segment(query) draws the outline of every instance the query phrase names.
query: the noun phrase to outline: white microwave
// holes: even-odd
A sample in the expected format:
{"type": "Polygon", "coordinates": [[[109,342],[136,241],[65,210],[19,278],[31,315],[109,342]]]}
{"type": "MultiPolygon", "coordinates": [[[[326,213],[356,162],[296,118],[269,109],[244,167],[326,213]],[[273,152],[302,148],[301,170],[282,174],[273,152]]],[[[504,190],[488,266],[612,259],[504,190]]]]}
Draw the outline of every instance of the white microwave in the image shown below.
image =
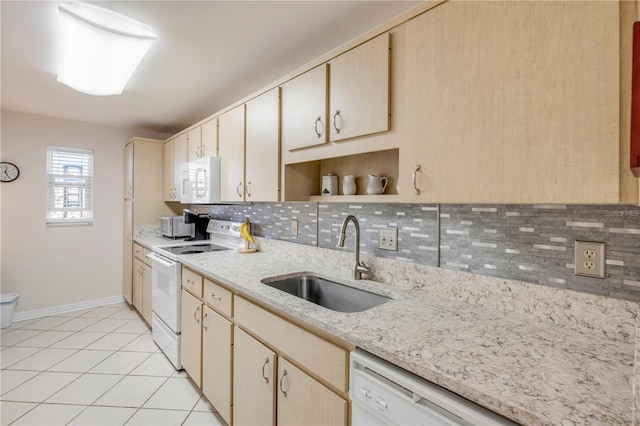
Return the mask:
{"type": "Polygon", "coordinates": [[[181,174],[182,192],[180,201],[184,204],[208,204],[220,202],[220,157],[211,156],[192,161],[181,165],[181,174]]]}

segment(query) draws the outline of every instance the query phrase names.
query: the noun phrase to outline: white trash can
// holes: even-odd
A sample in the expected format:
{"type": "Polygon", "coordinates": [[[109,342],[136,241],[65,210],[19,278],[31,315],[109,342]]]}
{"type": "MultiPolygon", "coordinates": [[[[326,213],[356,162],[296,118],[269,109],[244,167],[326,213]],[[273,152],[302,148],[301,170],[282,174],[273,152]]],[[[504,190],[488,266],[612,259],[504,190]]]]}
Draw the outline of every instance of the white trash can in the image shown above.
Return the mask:
{"type": "Polygon", "coordinates": [[[12,319],[14,311],[19,295],[15,293],[7,293],[9,294],[0,295],[0,328],[6,328],[12,325],[12,319]]]}

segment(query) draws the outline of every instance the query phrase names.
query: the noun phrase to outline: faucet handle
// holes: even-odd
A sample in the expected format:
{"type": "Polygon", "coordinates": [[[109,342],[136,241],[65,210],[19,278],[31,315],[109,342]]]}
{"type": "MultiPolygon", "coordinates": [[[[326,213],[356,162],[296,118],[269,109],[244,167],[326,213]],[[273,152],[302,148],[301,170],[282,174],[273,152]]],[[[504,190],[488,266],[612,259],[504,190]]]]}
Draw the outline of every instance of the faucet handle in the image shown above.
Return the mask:
{"type": "Polygon", "coordinates": [[[371,274],[371,270],[363,261],[359,261],[359,262],[356,266],[356,271],[360,272],[361,273],[371,274]]]}

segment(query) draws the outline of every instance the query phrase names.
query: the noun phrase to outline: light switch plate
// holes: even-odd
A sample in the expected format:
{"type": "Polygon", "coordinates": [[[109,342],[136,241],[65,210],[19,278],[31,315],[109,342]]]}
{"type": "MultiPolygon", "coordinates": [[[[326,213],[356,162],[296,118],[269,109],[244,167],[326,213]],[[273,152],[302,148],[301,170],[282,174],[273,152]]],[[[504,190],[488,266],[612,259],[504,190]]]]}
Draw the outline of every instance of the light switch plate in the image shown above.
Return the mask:
{"type": "Polygon", "coordinates": [[[384,250],[397,251],[398,249],[397,237],[398,233],[398,228],[380,228],[378,231],[378,248],[384,250]]]}
{"type": "Polygon", "coordinates": [[[576,241],[575,244],[575,274],[583,276],[599,278],[605,278],[605,266],[606,262],[605,255],[605,243],[598,242],[576,241]]]}
{"type": "Polygon", "coordinates": [[[291,222],[291,228],[290,226],[291,231],[291,235],[295,237],[298,235],[298,220],[294,219],[292,219],[291,222]]]}

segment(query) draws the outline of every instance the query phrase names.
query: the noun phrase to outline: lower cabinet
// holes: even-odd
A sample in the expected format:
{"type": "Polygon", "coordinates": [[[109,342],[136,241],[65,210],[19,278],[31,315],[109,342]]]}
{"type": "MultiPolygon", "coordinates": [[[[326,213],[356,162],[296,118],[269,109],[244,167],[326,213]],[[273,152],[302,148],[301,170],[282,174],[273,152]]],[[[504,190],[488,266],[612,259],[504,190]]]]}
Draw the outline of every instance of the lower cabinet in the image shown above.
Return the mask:
{"type": "Polygon", "coordinates": [[[276,420],[275,400],[276,378],[276,354],[264,345],[237,327],[234,329],[234,354],[233,387],[234,391],[233,411],[234,425],[274,425],[276,420]]]}
{"type": "Polygon", "coordinates": [[[206,305],[203,309],[202,328],[202,391],[205,396],[217,410],[219,414],[227,423],[231,425],[231,409],[232,397],[231,372],[233,347],[232,343],[233,327],[232,323],[227,320],[206,305]]]}
{"type": "Polygon", "coordinates": [[[202,340],[201,323],[203,303],[190,293],[183,289],[182,291],[181,314],[181,361],[185,370],[197,386],[201,388],[202,379],[201,375],[202,371],[201,367],[202,363],[202,340]]]}
{"type": "Polygon", "coordinates": [[[302,326],[235,294],[231,290],[183,267],[183,277],[191,277],[183,283],[181,319],[181,356],[184,369],[225,421],[230,425],[348,425],[350,408],[348,393],[348,354],[353,348],[350,344],[302,326]]]}
{"type": "Polygon", "coordinates": [[[277,418],[277,425],[300,425],[304,424],[327,425],[348,425],[348,402],[336,394],[282,357],[278,357],[277,418]]]}
{"type": "Polygon", "coordinates": [[[348,421],[348,402],[295,366],[243,331],[236,327],[234,347],[234,425],[300,425],[304,424],[325,425],[346,425],[348,421]]]}
{"type": "Polygon", "coordinates": [[[151,284],[152,274],[151,267],[139,259],[134,257],[133,262],[133,305],[143,317],[150,326],[152,322],[152,313],[151,284]]]}

